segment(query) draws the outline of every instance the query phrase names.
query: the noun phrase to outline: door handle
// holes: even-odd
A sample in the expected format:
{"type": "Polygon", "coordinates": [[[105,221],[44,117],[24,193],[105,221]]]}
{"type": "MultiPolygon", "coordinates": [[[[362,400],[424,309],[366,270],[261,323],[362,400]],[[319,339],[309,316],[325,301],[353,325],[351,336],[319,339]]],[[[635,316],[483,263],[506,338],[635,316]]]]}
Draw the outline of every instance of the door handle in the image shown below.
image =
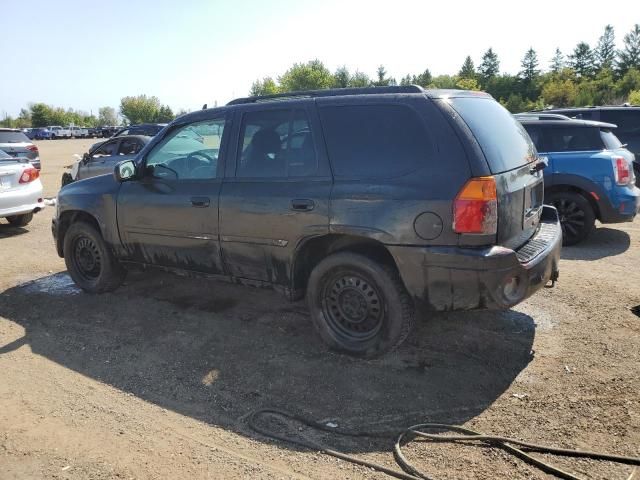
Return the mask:
{"type": "Polygon", "coordinates": [[[312,211],[315,207],[315,202],[310,199],[295,199],[291,201],[291,210],[298,211],[312,211]]]}
{"type": "Polygon", "coordinates": [[[210,201],[209,197],[192,197],[191,199],[191,203],[193,207],[197,207],[202,208],[207,207],[210,205],[210,201]]]}

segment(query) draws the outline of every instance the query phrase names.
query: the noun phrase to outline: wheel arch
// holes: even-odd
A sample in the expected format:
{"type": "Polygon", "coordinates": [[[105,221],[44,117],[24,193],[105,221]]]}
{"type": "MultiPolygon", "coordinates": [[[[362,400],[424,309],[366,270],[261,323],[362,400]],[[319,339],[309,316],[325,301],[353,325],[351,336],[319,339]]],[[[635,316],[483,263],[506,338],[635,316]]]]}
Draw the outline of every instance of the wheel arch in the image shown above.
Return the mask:
{"type": "Polygon", "coordinates": [[[547,188],[546,187],[545,195],[566,192],[570,192],[580,194],[588,201],[594,212],[596,219],[601,220],[601,214],[600,207],[597,200],[596,200],[591,192],[593,192],[600,197],[599,192],[592,188],[590,192],[587,190],[581,186],[566,183],[568,184],[555,184],[547,188]]]}
{"type": "Polygon", "coordinates": [[[56,246],[59,256],[64,258],[64,238],[71,224],[78,222],[84,222],[94,226],[99,233],[103,235],[102,230],[98,221],[95,217],[86,211],[78,210],[69,210],[60,214],[57,233],[56,246]]]}
{"type": "Polygon", "coordinates": [[[382,264],[390,266],[398,273],[398,268],[393,257],[384,244],[378,241],[364,236],[345,234],[328,234],[307,239],[298,246],[294,255],[291,272],[291,295],[294,300],[302,298],[306,290],[309,277],[314,268],[326,257],[337,252],[350,252],[359,254],[382,264]]]}

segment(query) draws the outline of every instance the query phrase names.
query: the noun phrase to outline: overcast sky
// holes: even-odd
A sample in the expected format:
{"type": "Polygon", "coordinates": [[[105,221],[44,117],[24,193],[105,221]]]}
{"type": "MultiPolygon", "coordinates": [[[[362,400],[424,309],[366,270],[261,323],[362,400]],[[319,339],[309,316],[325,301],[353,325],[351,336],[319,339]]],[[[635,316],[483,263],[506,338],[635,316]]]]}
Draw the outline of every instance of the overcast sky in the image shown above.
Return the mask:
{"type": "Polygon", "coordinates": [[[579,40],[595,45],[607,22],[614,25],[618,47],[633,24],[640,21],[640,10],[635,1],[543,0],[524,2],[461,0],[454,2],[401,1],[295,0],[246,1],[238,0],[109,0],[104,2],[52,0],[3,1],[0,49],[0,114],[15,115],[30,102],[43,102],[53,105],[96,112],[102,106],[118,107],[121,96],[142,94],[155,95],[174,109],[199,109],[203,103],[220,104],[247,93],[254,79],[265,76],[276,77],[294,63],[317,58],[332,70],[341,65],[374,76],[377,66],[383,63],[390,75],[397,78],[429,68],[433,75],[457,73],[466,55],[471,55],[477,66],[485,49],[492,46],[499,56],[502,71],[517,73],[525,51],[532,45],[537,51],[545,69],[556,47],[568,54],[579,40]]]}

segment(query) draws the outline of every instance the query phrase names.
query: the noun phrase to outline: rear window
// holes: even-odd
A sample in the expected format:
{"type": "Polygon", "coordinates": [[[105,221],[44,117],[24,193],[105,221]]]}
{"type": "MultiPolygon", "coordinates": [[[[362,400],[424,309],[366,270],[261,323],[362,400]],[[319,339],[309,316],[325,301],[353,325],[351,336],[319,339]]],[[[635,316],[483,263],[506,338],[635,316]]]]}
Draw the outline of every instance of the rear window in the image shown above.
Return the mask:
{"type": "Polygon", "coordinates": [[[423,122],[415,111],[408,106],[395,104],[378,105],[330,106],[319,108],[328,152],[336,176],[345,178],[385,178],[401,176],[424,166],[430,155],[431,147],[423,122]]]}
{"type": "Polygon", "coordinates": [[[16,132],[12,131],[0,131],[0,143],[30,143],[31,141],[23,132],[17,131],[16,132]]]}
{"type": "Polygon", "coordinates": [[[604,144],[605,148],[611,150],[617,149],[622,147],[622,143],[620,141],[613,132],[609,129],[600,129],[600,135],[604,144]]]}
{"type": "Polygon", "coordinates": [[[604,146],[603,140],[600,135],[600,130],[596,127],[555,127],[545,129],[545,151],[552,152],[587,151],[595,151],[602,150],[604,146]]]}
{"type": "Polygon", "coordinates": [[[500,173],[514,169],[534,160],[536,155],[535,148],[528,134],[517,120],[503,107],[492,98],[464,97],[451,99],[451,105],[460,115],[469,127],[479,143],[488,162],[492,173],[500,173]]]}

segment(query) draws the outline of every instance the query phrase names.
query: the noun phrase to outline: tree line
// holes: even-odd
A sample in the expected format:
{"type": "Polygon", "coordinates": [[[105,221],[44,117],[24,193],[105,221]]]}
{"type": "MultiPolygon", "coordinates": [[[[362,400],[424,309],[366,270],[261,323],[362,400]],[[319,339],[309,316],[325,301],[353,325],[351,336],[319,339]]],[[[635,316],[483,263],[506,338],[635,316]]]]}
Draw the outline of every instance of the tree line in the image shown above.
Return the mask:
{"type": "MultiPolygon", "coordinates": [[[[163,105],[156,96],[137,95],[124,97],[121,100],[119,111],[109,106],[101,107],[96,115],[84,111],[52,106],[44,103],[32,103],[26,108],[22,108],[18,116],[14,118],[10,116],[0,119],[0,126],[11,128],[43,127],[57,125],[64,126],[73,125],[89,127],[106,126],[115,126],[123,124],[156,123],[167,123],[173,120],[176,116],[168,105],[163,105]]],[[[182,111],[177,114],[179,115],[187,112],[182,111]]]]}
{"type": "Polygon", "coordinates": [[[332,73],[319,59],[303,63],[297,63],[276,79],[268,76],[253,82],[249,94],[253,96],[314,89],[418,84],[426,88],[455,88],[471,90],[483,90],[489,93],[513,113],[549,106],[559,107],[630,103],[640,105],[640,24],[636,24],[631,31],[624,35],[622,49],[616,49],[614,26],[607,25],[594,47],[581,40],[567,56],[557,48],[548,68],[544,69],[540,64],[537,51],[532,47],[525,52],[522,58],[520,71],[515,74],[501,72],[498,54],[491,47],[485,51],[477,68],[471,56],[466,57],[457,74],[433,76],[428,68],[418,74],[409,74],[401,78],[399,82],[388,74],[384,66],[380,66],[373,78],[359,71],[352,73],[344,66],[332,73]]]}

